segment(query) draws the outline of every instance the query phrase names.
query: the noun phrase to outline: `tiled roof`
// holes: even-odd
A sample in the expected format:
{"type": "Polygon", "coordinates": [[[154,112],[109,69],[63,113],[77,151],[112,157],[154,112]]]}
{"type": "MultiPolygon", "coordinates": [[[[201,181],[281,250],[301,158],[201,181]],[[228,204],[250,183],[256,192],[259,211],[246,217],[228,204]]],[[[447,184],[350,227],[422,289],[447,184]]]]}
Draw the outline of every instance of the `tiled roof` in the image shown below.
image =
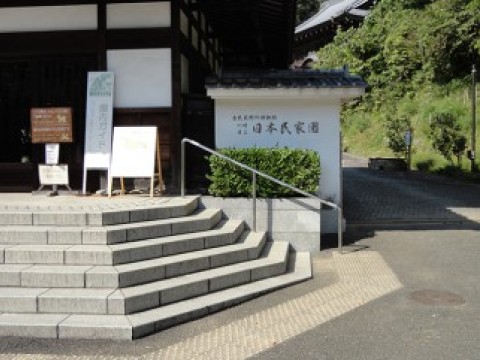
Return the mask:
{"type": "Polygon", "coordinates": [[[368,11],[356,11],[358,8],[368,2],[370,0],[347,0],[335,1],[331,0],[321,7],[318,13],[311,17],[301,24],[296,27],[295,33],[299,33],[307,30],[335,19],[346,13],[350,13],[353,15],[364,17],[368,14],[368,11]]]}
{"type": "Polygon", "coordinates": [[[235,72],[225,73],[219,76],[206,78],[206,88],[354,88],[366,88],[367,85],[360,76],[350,74],[346,68],[339,70],[280,70],[258,71],[235,72]]]}

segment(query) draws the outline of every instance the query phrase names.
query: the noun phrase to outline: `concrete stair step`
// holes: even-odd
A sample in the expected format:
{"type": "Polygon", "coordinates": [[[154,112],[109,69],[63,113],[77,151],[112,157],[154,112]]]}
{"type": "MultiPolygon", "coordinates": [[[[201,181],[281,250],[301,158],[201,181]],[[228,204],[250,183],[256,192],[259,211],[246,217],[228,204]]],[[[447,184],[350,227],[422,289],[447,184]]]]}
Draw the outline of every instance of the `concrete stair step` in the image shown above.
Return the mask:
{"type": "Polygon", "coordinates": [[[222,218],[222,214],[221,210],[215,209],[205,209],[186,216],[166,219],[145,221],[133,223],[102,226],[85,227],[79,226],[73,227],[39,226],[17,225],[0,227],[0,245],[24,245],[28,244],[41,245],[73,245],[77,244],[94,245],[105,245],[135,241],[151,238],[208,230],[215,226],[222,218]]]}
{"type": "Polygon", "coordinates": [[[115,287],[124,288],[179,276],[248,260],[250,255],[258,255],[262,248],[265,241],[265,234],[249,233],[247,232],[239,244],[233,244],[224,246],[165,257],[114,266],[97,266],[88,271],[86,275],[86,287],[97,288],[107,287],[110,288],[115,287]]]}
{"type": "Polygon", "coordinates": [[[167,305],[172,303],[241,285],[267,277],[272,277],[285,273],[288,259],[288,243],[268,243],[265,256],[259,259],[238,264],[221,267],[183,276],[119,290],[113,289],[62,289],[28,288],[0,288],[0,312],[33,313],[106,314],[115,315],[123,315],[167,305]]]}
{"type": "Polygon", "coordinates": [[[41,288],[108,288],[127,287],[151,282],[239,262],[247,260],[261,251],[265,240],[264,235],[249,234],[241,243],[186,253],[112,266],[73,265],[57,264],[52,265],[44,264],[0,264],[0,286],[28,287],[41,288]]]}
{"type": "Polygon", "coordinates": [[[142,312],[130,315],[107,315],[53,314],[30,314],[8,313],[0,314],[0,336],[44,337],[48,338],[103,339],[128,340],[137,338],[189,321],[243,302],[265,293],[309,279],[312,277],[310,258],[309,253],[299,253],[291,255],[288,272],[273,278],[264,279],[232,288],[209,294],[142,312]]]}
{"type": "Polygon", "coordinates": [[[234,243],[244,230],[244,223],[240,220],[221,221],[214,229],[200,232],[190,233],[112,245],[37,245],[33,244],[25,245],[9,245],[0,247],[0,263],[11,264],[55,264],[78,265],[115,265],[166,256],[209,248],[234,243]]]}
{"type": "Polygon", "coordinates": [[[0,225],[44,225],[67,226],[97,226],[110,225],[179,217],[185,216],[193,212],[198,206],[199,196],[189,196],[184,198],[179,197],[156,199],[148,203],[142,202],[130,204],[121,204],[111,203],[106,205],[62,206],[39,206],[21,205],[15,204],[10,206],[6,205],[0,207],[0,225]]]}
{"type": "Polygon", "coordinates": [[[261,258],[240,263],[202,271],[182,276],[128,288],[118,290],[108,298],[108,308],[109,314],[118,315],[134,313],[196,297],[230,288],[268,277],[276,276],[285,273],[288,261],[288,243],[275,243],[273,247],[270,242],[267,247],[265,256],[261,258]]]}
{"type": "Polygon", "coordinates": [[[209,230],[215,226],[222,218],[222,214],[221,210],[215,209],[206,209],[200,210],[191,215],[177,218],[147,221],[137,223],[123,224],[99,227],[91,227],[87,228],[82,231],[82,244],[115,244],[173,235],[209,230]]]}

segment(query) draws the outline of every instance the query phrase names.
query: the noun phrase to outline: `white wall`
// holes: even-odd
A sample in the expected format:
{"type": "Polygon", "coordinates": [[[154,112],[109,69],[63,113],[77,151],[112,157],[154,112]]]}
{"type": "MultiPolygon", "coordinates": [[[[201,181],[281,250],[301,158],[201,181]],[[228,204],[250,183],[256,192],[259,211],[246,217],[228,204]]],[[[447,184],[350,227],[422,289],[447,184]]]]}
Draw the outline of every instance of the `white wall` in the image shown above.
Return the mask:
{"type": "Polygon", "coordinates": [[[146,2],[142,3],[123,3],[107,4],[107,28],[111,29],[134,28],[169,27],[171,26],[171,17],[170,2],[146,2]]]}
{"type": "Polygon", "coordinates": [[[73,5],[71,6],[48,6],[24,7],[0,8],[0,33],[11,32],[46,31],[73,30],[90,30],[97,29],[97,5],[73,5]]]}
{"type": "Polygon", "coordinates": [[[115,77],[114,107],[170,107],[172,103],[171,58],[171,49],[135,49],[133,50],[109,50],[107,53],[107,65],[108,71],[114,72],[115,77]]]}
{"type": "Polygon", "coordinates": [[[340,113],[340,98],[322,99],[309,99],[305,100],[300,98],[262,99],[232,99],[216,98],[215,103],[215,136],[217,148],[232,147],[240,148],[251,147],[284,147],[313,149],[319,153],[321,161],[320,196],[324,198],[330,198],[337,203],[341,198],[340,169],[340,127],[339,123],[340,113]],[[269,132],[268,128],[271,123],[276,130],[269,132]],[[284,133],[280,133],[284,124],[284,133]],[[256,125],[257,132],[253,131],[256,125]]]}

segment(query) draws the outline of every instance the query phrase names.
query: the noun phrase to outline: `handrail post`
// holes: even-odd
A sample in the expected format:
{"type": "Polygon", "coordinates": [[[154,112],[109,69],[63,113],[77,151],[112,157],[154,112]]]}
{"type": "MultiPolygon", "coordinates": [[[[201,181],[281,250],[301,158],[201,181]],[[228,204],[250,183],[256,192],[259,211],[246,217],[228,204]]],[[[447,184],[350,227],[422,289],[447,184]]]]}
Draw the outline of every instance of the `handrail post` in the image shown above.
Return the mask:
{"type": "Polygon", "coordinates": [[[181,197],[184,197],[185,195],[185,148],[186,146],[185,141],[182,140],[181,143],[181,197]]]}
{"type": "Polygon", "coordinates": [[[341,207],[337,207],[338,221],[338,250],[341,254],[342,253],[343,241],[343,225],[342,227],[343,218],[342,211],[341,207]]]}
{"type": "Polygon", "coordinates": [[[252,172],[253,176],[252,189],[253,209],[253,231],[255,232],[257,231],[256,222],[256,188],[257,190],[256,181],[256,173],[254,172],[252,172]]]}

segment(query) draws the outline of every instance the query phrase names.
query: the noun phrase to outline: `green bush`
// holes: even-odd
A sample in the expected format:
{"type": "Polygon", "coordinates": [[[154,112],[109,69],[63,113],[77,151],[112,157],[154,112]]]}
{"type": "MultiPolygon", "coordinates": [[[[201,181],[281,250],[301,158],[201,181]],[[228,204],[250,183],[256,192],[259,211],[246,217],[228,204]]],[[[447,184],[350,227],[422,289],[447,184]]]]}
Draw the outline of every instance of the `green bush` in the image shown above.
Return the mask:
{"type": "Polygon", "coordinates": [[[438,150],[447,160],[453,163],[452,157],[453,155],[457,157],[458,165],[460,165],[460,159],[466,147],[466,138],[462,133],[462,129],[455,116],[450,113],[439,113],[434,115],[430,123],[430,135],[434,149],[438,150]]]}
{"type": "MultiPolygon", "coordinates": [[[[306,192],[313,193],[317,192],[320,175],[320,160],[317,152],[311,150],[279,148],[270,149],[260,148],[249,148],[245,149],[221,149],[220,153],[300,189],[306,192]]],[[[217,156],[212,155],[208,157],[210,165],[211,174],[206,177],[212,182],[209,188],[209,193],[214,196],[227,197],[247,197],[252,195],[252,176],[251,172],[243,169],[232,163],[217,156]]],[[[298,194],[265,178],[257,176],[257,196],[265,198],[298,196],[298,194]]]]}

